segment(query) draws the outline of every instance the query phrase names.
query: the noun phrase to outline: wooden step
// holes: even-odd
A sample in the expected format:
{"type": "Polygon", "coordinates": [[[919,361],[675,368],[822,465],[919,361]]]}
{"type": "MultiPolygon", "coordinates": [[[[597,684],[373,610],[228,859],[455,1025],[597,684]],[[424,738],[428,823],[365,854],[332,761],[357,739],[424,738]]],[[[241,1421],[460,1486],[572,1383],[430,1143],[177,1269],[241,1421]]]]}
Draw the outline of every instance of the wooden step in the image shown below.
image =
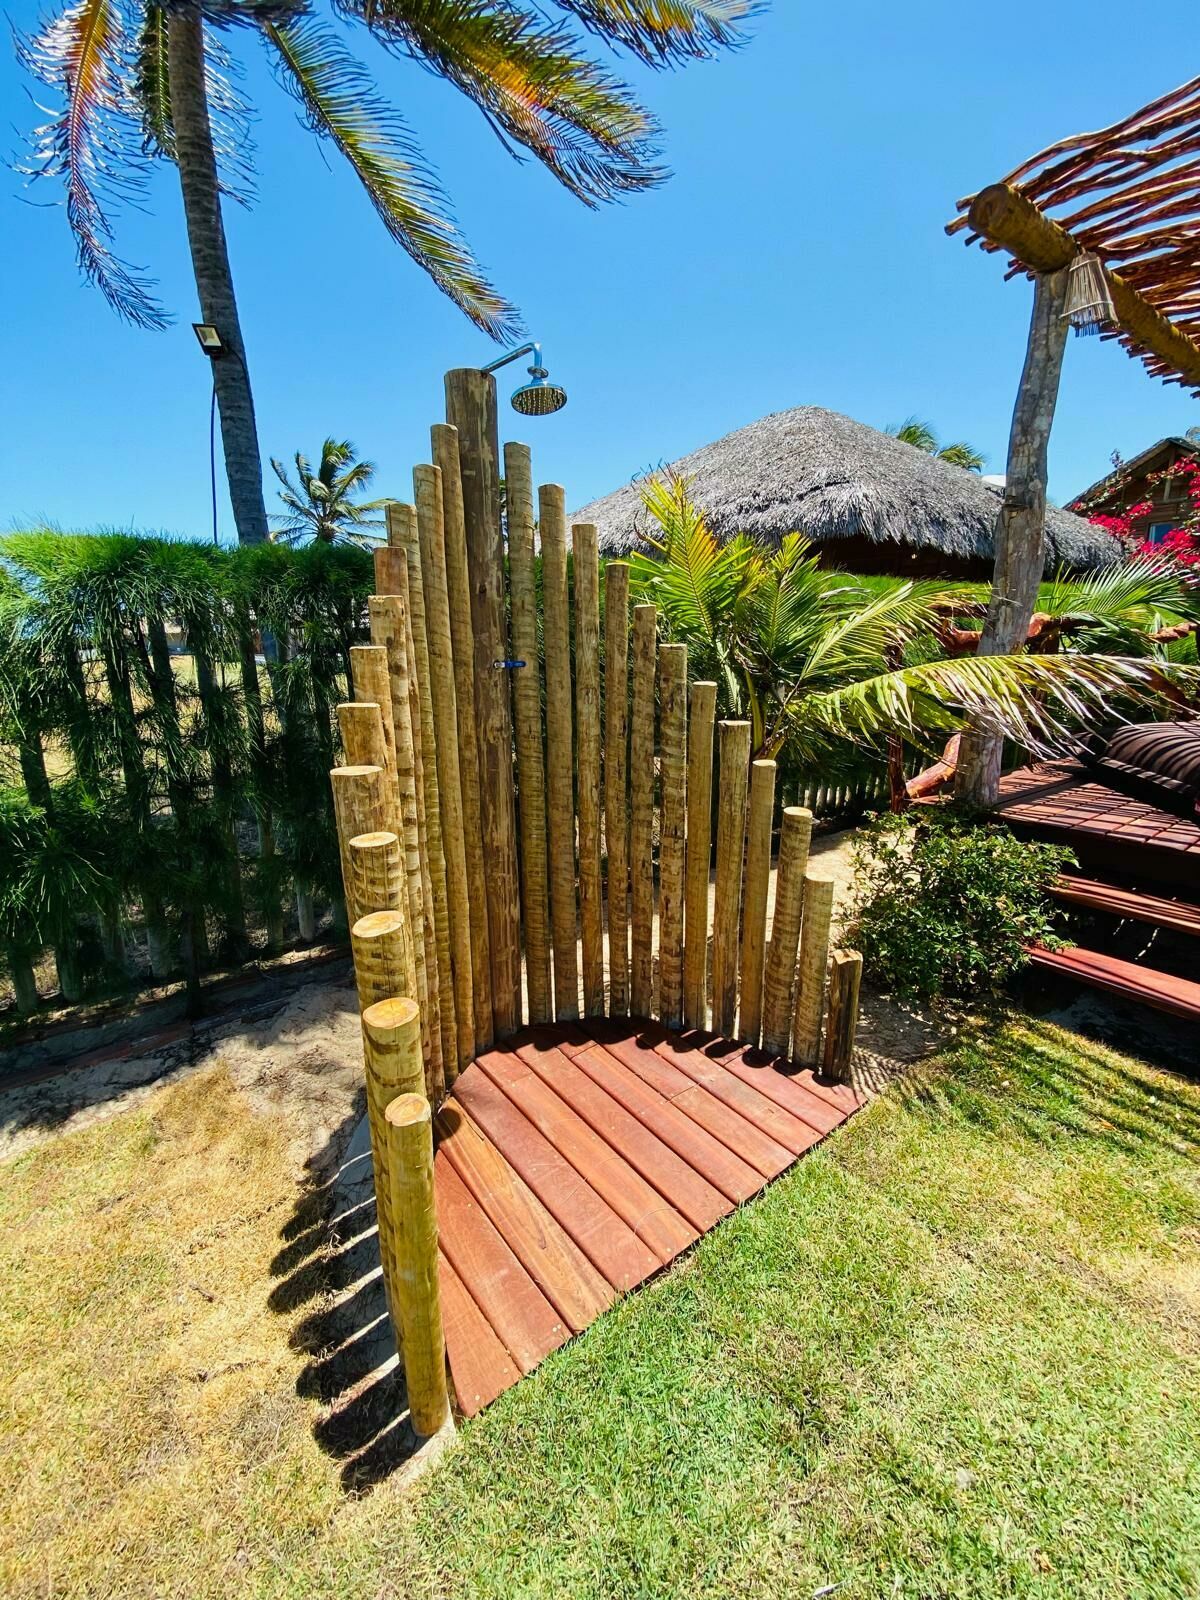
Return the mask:
{"type": "Polygon", "coordinates": [[[1200,908],[1193,904],[1124,889],[1093,879],[1064,875],[1059,877],[1052,892],[1056,898],[1065,903],[1123,918],[1135,920],[1200,938],[1200,908]]]}
{"type": "Polygon", "coordinates": [[[1037,967],[1062,973],[1088,985],[1185,1019],[1200,1019],[1200,982],[1195,982],[1081,947],[1052,952],[1039,946],[1028,946],[1027,950],[1032,964],[1037,967]]]}

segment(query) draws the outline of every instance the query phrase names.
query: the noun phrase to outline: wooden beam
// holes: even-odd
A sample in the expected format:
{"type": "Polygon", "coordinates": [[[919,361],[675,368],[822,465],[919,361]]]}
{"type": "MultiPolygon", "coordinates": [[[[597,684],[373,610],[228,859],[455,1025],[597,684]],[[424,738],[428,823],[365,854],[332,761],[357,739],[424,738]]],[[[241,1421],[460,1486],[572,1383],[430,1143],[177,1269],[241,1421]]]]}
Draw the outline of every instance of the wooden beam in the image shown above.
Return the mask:
{"type": "MultiPolygon", "coordinates": [[[[972,229],[997,247],[1008,252],[1025,267],[1039,275],[1053,274],[1069,264],[1080,248],[1070,233],[1044,214],[1018,190],[1006,184],[993,184],[979,192],[969,208],[968,219],[972,229]]],[[[1105,269],[1113,304],[1123,332],[1141,349],[1158,358],[1189,385],[1200,387],[1200,348],[1118,275],[1105,269]]]]}

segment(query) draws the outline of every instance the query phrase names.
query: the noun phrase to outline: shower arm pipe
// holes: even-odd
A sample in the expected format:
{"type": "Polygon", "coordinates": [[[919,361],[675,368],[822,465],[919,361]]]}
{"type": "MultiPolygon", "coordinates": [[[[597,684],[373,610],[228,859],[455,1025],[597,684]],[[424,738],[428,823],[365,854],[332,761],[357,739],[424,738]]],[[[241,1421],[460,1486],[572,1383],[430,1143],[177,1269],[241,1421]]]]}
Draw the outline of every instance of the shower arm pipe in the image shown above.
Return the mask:
{"type": "Polygon", "coordinates": [[[532,354],[534,358],[534,367],[529,370],[537,376],[547,376],[542,357],[542,348],[540,342],[533,341],[507,352],[488,365],[483,366],[480,370],[487,374],[491,374],[523,356],[532,354]]]}

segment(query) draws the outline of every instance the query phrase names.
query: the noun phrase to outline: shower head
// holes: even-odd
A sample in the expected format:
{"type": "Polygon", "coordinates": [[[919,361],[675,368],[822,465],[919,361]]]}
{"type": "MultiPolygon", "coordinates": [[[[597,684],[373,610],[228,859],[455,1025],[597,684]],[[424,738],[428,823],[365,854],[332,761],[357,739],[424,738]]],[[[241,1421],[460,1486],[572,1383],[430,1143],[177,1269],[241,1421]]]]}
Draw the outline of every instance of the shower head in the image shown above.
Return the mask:
{"type": "Polygon", "coordinates": [[[532,354],[535,363],[529,369],[529,381],[517,388],[511,396],[511,405],[522,416],[546,416],[561,410],[567,402],[567,393],[561,385],[550,381],[547,370],[542,364],[541,344],[534,342],[506,354],[482,370],[490,373],[523,355],[532,354]]]}

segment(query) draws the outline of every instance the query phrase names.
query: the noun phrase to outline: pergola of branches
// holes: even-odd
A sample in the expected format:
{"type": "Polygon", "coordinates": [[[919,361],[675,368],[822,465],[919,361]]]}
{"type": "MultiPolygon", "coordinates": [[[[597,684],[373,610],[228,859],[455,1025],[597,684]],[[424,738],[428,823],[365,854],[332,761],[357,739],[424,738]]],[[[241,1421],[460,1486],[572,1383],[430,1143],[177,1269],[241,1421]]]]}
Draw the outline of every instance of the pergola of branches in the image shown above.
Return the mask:
{"type": "Polygon", "coordinates": [[[1062,140],[1026,160],[999,182],[957,202],[960,214],[946,229],[989,251],[1006,251],[1011,258],[1008,276],[1056,272],[1081,251],[1095,255],[1107,271],[1120,326],[1106,331],[1162,380],[1200,388],[1200,136],[1200,78],[1195,78],[1109,127],[1062,140]]]}

